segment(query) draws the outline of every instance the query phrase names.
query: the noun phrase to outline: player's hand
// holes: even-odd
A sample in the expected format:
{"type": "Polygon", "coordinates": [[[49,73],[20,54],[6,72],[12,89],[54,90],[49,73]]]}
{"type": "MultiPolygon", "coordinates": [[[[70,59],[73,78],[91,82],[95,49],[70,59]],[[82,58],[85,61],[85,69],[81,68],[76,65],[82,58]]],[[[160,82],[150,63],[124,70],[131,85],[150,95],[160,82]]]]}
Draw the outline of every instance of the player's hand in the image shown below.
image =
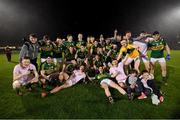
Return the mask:
{"type": "Polygon", "coordinates": [[[166,57],[166,60],[169,61],[171,57],[170,58],[170,54],[169,53],[166,57]]]}
{"type": "Polygon", "coordinates": [[[27,72],[22,73],[23,76],[28,75],[32,72],[29,71],[25,71],[27,72]]]}

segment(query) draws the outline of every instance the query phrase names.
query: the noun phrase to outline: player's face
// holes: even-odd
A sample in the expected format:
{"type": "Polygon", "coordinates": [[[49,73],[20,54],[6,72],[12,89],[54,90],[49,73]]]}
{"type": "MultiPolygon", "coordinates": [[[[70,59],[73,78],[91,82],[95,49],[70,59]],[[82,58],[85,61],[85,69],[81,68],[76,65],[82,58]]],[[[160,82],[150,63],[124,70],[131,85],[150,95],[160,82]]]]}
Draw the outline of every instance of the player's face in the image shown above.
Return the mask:
{"type": "Polygon", "coordinates": [[[30,36],[29,39],[31,42],[32,44],[33,42],[33,44],[37,42],[37,38],[30,36]]]}
{"type": "Polygon", "coordinates": [[[73,47],[69,47],[69,50],[72,52],[73,51],[73,47]]]}
{"type": "Polygon", "coordinates": [[[113,66],[117,66],[118,64],[117,60],[114,60],[112,63],[113,66]]]}
{"type": "Polygon", "coordinates": [[[28,59],[23,59],[22,62],[22,66],[25,68],[29,66],[30,62],[30,60],[28,59]]]}
{"type": "Polygon", "coordinates": [[[85,47],[83,46],[81,46],[81,51],[84,52],[85,51],[85,47]]]}
{"type": "Polygon", "coordinates": [[[102,73],[103,71],[103,67],[99,67],[99,72],[102,73]]]}
{"type": "Polygon", "coordinates": [[[83,73],[84,71],[84,66],[80,66],[80,69],[83,73]]]}
{"type": "Polygon", "coordinates": [[[121,40],[121,36],[119,35],[117,35],[117,40],[120,41],[121,40]]]}
{"type": "Polygon", "coordinates": [[[79,34],[78,36],[79,40],[82,40],[83,37],[82,34],[79,34]]]}
{"type": "Polygon", "coordinates": [[[137,74],[136,73],[132,73],[131,76],[136,77],[137,74]]]}
{"type": "Polygon", "coordinates": [[[96,60],[99,60],[100,57],[97,55],[95,56],[96,60]]]}
{"type": "Polygon", "coordinates": [[[68,38],[68,41],[72,41],[73,39],[72,35],[71,37],[70,35],[68,38]]]}
{"type": "Polygon", "coordinates": [[[62,39],[58,38],[56,40],[57,43],[62,43],[62,39]]]}
{"type": "Polygon", "coordinates": [[[149,73],[145,73],[142,75],[143,79],[147,80],[149,77],[149,73]]]}
{"type": "Polygon", "coordinates": [[[49,45],[51,41],[49,39],[48,41],[47,39],[46,44],[49,45]]]}
{"type": "Polygon", "coordinates": [[[47,63],[51,63],[52,61],[52,60],[49,56],[47,59],[47,63]]]}
{"type": "Polygon", "coordinates": [[[129,33],[126,33],[126,37],[130,38],[131,36],[131,32],[127,32],[129,33]]]}
{"type": "Polygon", "coordinates": [[[121,43],[122,46],[127,46],[127,44],[126,40],[122,40],[121,43]]]}
{"type": "Polygon", "coordinates": [[[91,37],[91,43],[94,43],[95,38],[93,37],[91,37]]]}
{"type": "Polygon", "coordinates": [[[160,37],[160,35],[158,34],[153,36],[154,40],[158,40],[160,37]]]}
{"type": "Polygon", "coordinates": [[[109,38],[108,40],[107,38],[106,43],[109,44],[110,42],[109,38]]]}
{"type": "Polygon", "coordinates": [[[113,49],[116,50],[117,49],[117,45],[113,45],[113,49]]]}

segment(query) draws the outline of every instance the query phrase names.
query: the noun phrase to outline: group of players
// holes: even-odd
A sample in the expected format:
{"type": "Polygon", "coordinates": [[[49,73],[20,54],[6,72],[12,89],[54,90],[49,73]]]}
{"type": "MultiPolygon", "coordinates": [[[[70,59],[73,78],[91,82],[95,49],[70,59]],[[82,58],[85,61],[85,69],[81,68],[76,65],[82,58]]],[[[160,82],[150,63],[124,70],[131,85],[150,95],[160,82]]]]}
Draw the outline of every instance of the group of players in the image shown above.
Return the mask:
{"type": "Polygon", "coordinates": [[[103,88],[108,99],[110,103],[114,103],[113,97],[112,97],[110,92],[109,87],[116,89],[123,95],[127,95],[129,100],[134,100],[134,93],[138,94],[138,99],[142,99],[146,98],[151,95],[152,101],[154,104],[158,104],[164,100],[162,93],[158,89],[154,81],[154,73],[155,63],[157,62],[160,64],[162,73],[162,79],[165,85],[167,85],[167,81],[166,60],[170,60],[170,49],[167,44],[158,31],[155,31],[152,35],[142,31],[137,38],[132,38],[130,31],[127,31],[124,36],[117,35],[117,30],[114,30],[114,38],[106,38],[105,40],[102,34],[99,39],[95,39],[95,37],[91,36],[87,37],[87,40],[84,40],[82,34],[78,34],[78,41],[73,41],[73,35],[67,35],[67,39],[63,39],[59,37],[53,43],[50,39],[46,34],[41,41],[37,42],[37,37],[32,34],[29,37],[29,39],[32,44],[26,43],[23,46],[20,53],[20,64],[16,65],[14,69],[13,76],[13,89],[17,91],[17,95],[22,95],[21,89],[23,85],[30,90],[32,84],[42,83],[41,84],[43,90],[41,94],[42,97],[45,97],[51,94],[61,91],[61,90],[72,86],[81,81],[86,83],[91,82],[99,82],[101,87],[103,88]],[[40,59],[41,63],[38,69],[37,61],[38,50],[40,53],[40,59]],[[53,86],[53,89],[49,91],[46,91],[46,87],[49,85],[53,86]],[[140,71],[140,66],[143,61],[144,65],[144,70],[140,71]],[[165,60],[164,54],[164,49],[168,52],[165,60]],[[149,49],[151,52],[150,57],[146,54],[149,49]],[[39,74],[36,70],[39,69],[39,74]]]}

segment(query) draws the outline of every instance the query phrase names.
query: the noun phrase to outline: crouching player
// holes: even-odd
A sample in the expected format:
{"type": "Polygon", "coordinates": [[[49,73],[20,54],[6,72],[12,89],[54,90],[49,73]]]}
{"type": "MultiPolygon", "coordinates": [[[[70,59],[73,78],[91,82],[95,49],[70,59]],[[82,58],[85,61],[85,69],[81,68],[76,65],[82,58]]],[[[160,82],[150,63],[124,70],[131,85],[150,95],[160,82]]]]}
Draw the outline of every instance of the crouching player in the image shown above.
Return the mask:
{"type": "Polygon", "coordinates": [[[101,86],[104,90],[105,91],[105,95],[106,95],[110,103],[113,104],[114,102],[114,101],[109,90],[109,86],[110,87],[117,89],[121,94],[125,95],[126,93],[121,87],[110,79],[108,79],[112,77],[109,73],[105,72],[104,73],[103,67],[99,67],[99,74],[96,75],[96,79],[101,81],[100,84],[101,86]]]}
{"type": "Polygon", "coordinates": [[[13,83],[12,85],[14,90],[16,90],[17,95],[21,96],[22,94],[21,88],[24,86],[30,90],[31,90],[31,86],[33,83],[37,83],[38,81],[38,74],[34,65],[30,63],[30,58],[28,57],[24,57],[19,64],[14,67],[13,76],[13,83]]]}
{"type": "Polygon", "coordinates": [[[72,86],[79,82],[80,80],[85,79],[86,75],[84,71],[85,69],[83,65],[81,66],[80,66],[79,70],[74,70],[72,75],[70,77],[63,85],[59,86],[56,87],[49,92],[45,92],[40,95],[43,97],[44,97],[50,94],[53,94],[58,92],[64,89],[72,86]]]}

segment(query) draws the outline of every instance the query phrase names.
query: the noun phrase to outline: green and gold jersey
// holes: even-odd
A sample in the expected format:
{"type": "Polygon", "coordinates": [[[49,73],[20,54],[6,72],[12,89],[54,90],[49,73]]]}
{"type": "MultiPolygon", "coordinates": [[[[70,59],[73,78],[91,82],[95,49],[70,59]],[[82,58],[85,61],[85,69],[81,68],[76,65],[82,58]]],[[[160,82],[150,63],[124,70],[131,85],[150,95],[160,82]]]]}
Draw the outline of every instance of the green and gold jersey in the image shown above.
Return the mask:
{"type": "Polygon", "coordinates": [[[76,43],[76,46],[79,50],[81,46],[81,45],[85,46],[85,41],[79,41],[76,43]]]}
{"type": "Polygon", "coordinates": [[[70,42],[69,41],[65,41],[64,44],[66,48],[67,46],[67,48],[71,46],[75,46],[75,42],[74,41],[70,42]]]}
{"type": "Polygon", "coordinates": [[[100,73],[95,76],[96,79],[100,81],[106,78],[111,78],[111,75],[109,73],[105,72],[101,73],[100,73]]]}
{"type": "Polygon", "coordinates": [[[76,60],[75,59],[75,52],[72,53],[68,50],[70,49],[67,49],[64,54],[66,61],[76,60]]]}
{"type": "Polygon", "coordinates": [[[83,59],[87,57],[86,56],[88,55],[88,50],[86,48],[84,52],[83,53],[80,49],[76,51],[78,52],[75,54],[77,54],[77,58],[83,59]]]}
{"type": "Polygon", "coordinates": [[[48,56],[52,56],[53,49],[53,45],[51,44],[47,45],[45,45],[40,48],[40,54],[41,58],[47,58],[48,56]]]}
{"type": "Polygon", "coordinates": [[[59,45],[54,45],[53,53],[53,57],[56,58],[62,58],[62,54],[66,49],[65,45],[63,44],[59,45]]]}
{"type": "Polygon", "coordinates": [[[45,70],[45,74],[49,75],[50,74],[56,71],[56,65],[53,63],[48,63],[46,62],[42,64],[42,70],[45,70]]]}
{"type": "Polygon", "coordinates": [[[150,48],[151,52],[151,58],[163,58],[164,56],[164,52],[163,52],[165,48],[166,44],[166,42],[162,39],[160,40],[156,40],[155,42],[155,40],[148,43],[148,47],[150,48]]]}
{"type": "Polygon", "coordinates": [[[105,61],[99,60],[95,60],[94,63],[94,65],[98,68],[102,66],[103,66],[103,62],[105,61]]]}
{"type": "Polygon", "coordinates": [[[112,50],[112,44],[109,44],[105,46],[105,50],[107,51],[112,50]]]}
{"type": "Polygon", "coordinates": [[[92,44],[91,49],[93,49],[93,53],[91,54],[95,54],[93,55],[97,54],[97,50],[98,46],[93,45],[92,44]]]}

